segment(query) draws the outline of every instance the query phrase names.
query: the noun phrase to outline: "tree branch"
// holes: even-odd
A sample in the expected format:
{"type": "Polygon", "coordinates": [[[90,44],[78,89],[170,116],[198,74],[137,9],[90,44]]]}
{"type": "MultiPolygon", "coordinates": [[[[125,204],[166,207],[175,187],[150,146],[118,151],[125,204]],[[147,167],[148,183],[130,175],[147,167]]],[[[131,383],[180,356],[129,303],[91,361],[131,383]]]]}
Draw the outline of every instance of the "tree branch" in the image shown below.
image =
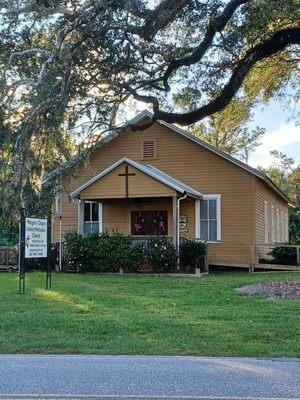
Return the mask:
{"type": "Polygon", "coordinates": [[[163,81],[166,88],[168,88],[168,80],[174,71],[178,69],[183,66],[189,66],[198,62],[201,60],[208,49],[211,45],[214,39],[217,32],[221,32],[224,28],[233,15],[237,8],[251,0],[231,0],[226,6],[223,11],[220,15],[212,19],[208,24],[204,37],[204,38],[197,48],[189,55],[183,58],[174,60],[171,61],[163,77],[163,81]]]}
{"type": "Polygon", "coordinates": [[[154,109],[154,118],[163,120],[167,122],[173,122],[186,125],[194,123],[221,110],[227,106],[239,89],[250,70],[256,63],[277,53],[283,50],[289,45],[296,44],[300,44],[300,28],[290,28],[278,31],[269,39],[246,52],[245,56],[240,60],[234,69],[228,82],[223,88],[217,97],[205,105],[197,109],[190,112],[181,114],[177,113],[170,113],[154,109]]]}
{"type": "Polygon", "coordinates": [[[178,17],[178,13],[187,5],[190,3],[190,0],[162,0],[154,10],[150,10],[144,11],[145,23],[141,26],[129,26],[127,31],[138,35],[147,41],[151,41],[155,36],[157,32],[167,27],[174,19],[178,17]]]}

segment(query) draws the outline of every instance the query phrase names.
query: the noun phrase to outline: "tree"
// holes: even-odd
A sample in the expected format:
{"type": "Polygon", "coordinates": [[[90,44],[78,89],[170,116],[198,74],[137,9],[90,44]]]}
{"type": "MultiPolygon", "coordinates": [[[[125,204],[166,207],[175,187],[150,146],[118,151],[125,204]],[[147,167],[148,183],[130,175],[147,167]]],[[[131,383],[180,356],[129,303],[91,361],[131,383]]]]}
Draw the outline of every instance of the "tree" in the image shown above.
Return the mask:
{"type": "Polygon", "coordinates": [[[154,116],[144,127],[159,119],[180,124],[190,125],[223,110],[241,90],[255,101],[261,94],[261,89],[269,81],[257,79],[272,65],[274,81],[269,93],[278,92],[278,88],[298,78],[298,55],[300,38],[299,15],[299,0],[159,0],[152,9],[147,0],[49,0],[45,1],[25,0],[0,0],[0,108],[4,129],[12,133],[6,136],[2,154],[22,171],[18,180],[19,192],[23,193],[27,176],[32,175],[35,161],[32,157],[32,147],[36,140],[44,147],[43,158],[46,153],[47,138],[54,141],[63,155],[66,150],[62,138],[66,133],[77,134],[81,130],[95,138],[94,131],[115,129],[116,117],[124,105],[133,99],[144,102],[153,108],[154,116]],[[172,95],[187,87],[198,89],[200,95],[195,103],[185,112],[181,112],[172,105],[172,95]],[[256,82],[256,90],[249,84],[248,79],[256,82]]]}

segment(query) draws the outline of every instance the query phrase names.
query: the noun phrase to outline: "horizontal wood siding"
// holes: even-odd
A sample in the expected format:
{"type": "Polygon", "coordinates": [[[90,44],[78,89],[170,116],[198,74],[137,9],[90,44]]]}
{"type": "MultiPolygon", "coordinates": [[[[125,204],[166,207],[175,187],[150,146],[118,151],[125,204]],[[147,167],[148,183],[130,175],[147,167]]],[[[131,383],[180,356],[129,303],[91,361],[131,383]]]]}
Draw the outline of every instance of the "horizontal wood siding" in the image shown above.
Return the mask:
{"type": "MultiPolygon", "coordinates": [[[[254,241],[255,235],[255,224],[254,189],[255,181],[250,173],[162,125],[156,122],[152,127],[146,130],[133,132],[129,129],[111,142],[91,155],[87,166],[80,166],[72,177],[64,179],[63,185],[65,193],[63,197],[63,232],[69,229],[77,228],[77,206],[69,201],[68,194],[115,162],[124,157],[157,167],[166,173],[205,194],[221,194],[221,205],[222,243],[210,244],[210,261],[219,260],[226,262],[251,262],[250,248],[254,241]],[[141,161],[141,146],[142,140],[155,139],[157,143],[157,159],[149,161],[141,161]]],[[[123,209],[117,211],[117,206],[105,202],[104,211],[105,224],[107,228],[125,230],[124,214],[123,209]]],[[[187,231],[180,234],[183,236],[194,238],[195,232],[195,209],[194,200],[187,200],[182,202],[181,213],[187,215],[189,220],[187,231]]],[[[149,179],[139,182],[138,190],[131,194],[139,197],[148,196],[152,192],[148,191],[149,179]]],[[[54,240],[58,238],[57,218],[55,219],[54,240]]],[[[124,183],[116,189],[118,195],[124,188],[124,183]]],[[[167,191],[159,194],[154,187],[155,195],[170,195],[167,191]]],[[[97,194],[89,193],[87,198],[93,198],[97,194]]],[[[163,203],[156,205],[160,210],[163,203]]],[[[133,179],[129,178],[130,185],[133,179]]],[[[172,219],[170,214],[169,223],[172,219]]],[[[127,230],[129,225],[127,221],[127,230]]]]}
{"type": "MultiPolygon", "coordinates": [[[[126,197],[125,182],[125,176],[119,176],[119,174],[124,174],[126,162],[124,163],[82,191],[80,195],[80,199],[94,199],[117,198],[122,198],[126,197]]],[[[175,189],[174,190],[146,174],[131,166],[129,166],[128,171],[131,175],[133,172],[136,176],[129,176],[128,181],[129,197],[133,198],[137,198],[141,197],[141,192],[143,197],[159,197],[176,195],[175,189]]]]}

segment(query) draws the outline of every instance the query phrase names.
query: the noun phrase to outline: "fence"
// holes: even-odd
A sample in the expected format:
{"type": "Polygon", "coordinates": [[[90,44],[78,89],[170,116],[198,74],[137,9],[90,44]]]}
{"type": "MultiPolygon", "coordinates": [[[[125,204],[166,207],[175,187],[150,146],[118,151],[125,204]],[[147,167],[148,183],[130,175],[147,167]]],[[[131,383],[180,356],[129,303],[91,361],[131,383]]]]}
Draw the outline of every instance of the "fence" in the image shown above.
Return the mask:
{"type": "Polygon", "coordinates": [[[0,247],[0,270],[10,270],[12,271],[17,269],[18,263],[18,248],[17,246],[15,247],[0,247]]]}

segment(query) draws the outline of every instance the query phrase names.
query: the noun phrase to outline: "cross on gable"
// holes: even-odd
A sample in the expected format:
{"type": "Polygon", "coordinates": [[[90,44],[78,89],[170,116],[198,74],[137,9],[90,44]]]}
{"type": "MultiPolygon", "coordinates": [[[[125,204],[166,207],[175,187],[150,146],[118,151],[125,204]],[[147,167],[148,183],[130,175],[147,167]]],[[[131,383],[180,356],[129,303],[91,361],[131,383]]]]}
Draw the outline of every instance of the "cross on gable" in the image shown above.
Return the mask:
{"type": "Polygon", "coordinates": [[[122,176],[126,177],[125,178],[125,193],[127,199],[129,196],[129,176],[134,176],[137,174],[133,173],[129,173],[128,165],[125,165],[125,173],[121,173],[117,175],[122,176]]]}

